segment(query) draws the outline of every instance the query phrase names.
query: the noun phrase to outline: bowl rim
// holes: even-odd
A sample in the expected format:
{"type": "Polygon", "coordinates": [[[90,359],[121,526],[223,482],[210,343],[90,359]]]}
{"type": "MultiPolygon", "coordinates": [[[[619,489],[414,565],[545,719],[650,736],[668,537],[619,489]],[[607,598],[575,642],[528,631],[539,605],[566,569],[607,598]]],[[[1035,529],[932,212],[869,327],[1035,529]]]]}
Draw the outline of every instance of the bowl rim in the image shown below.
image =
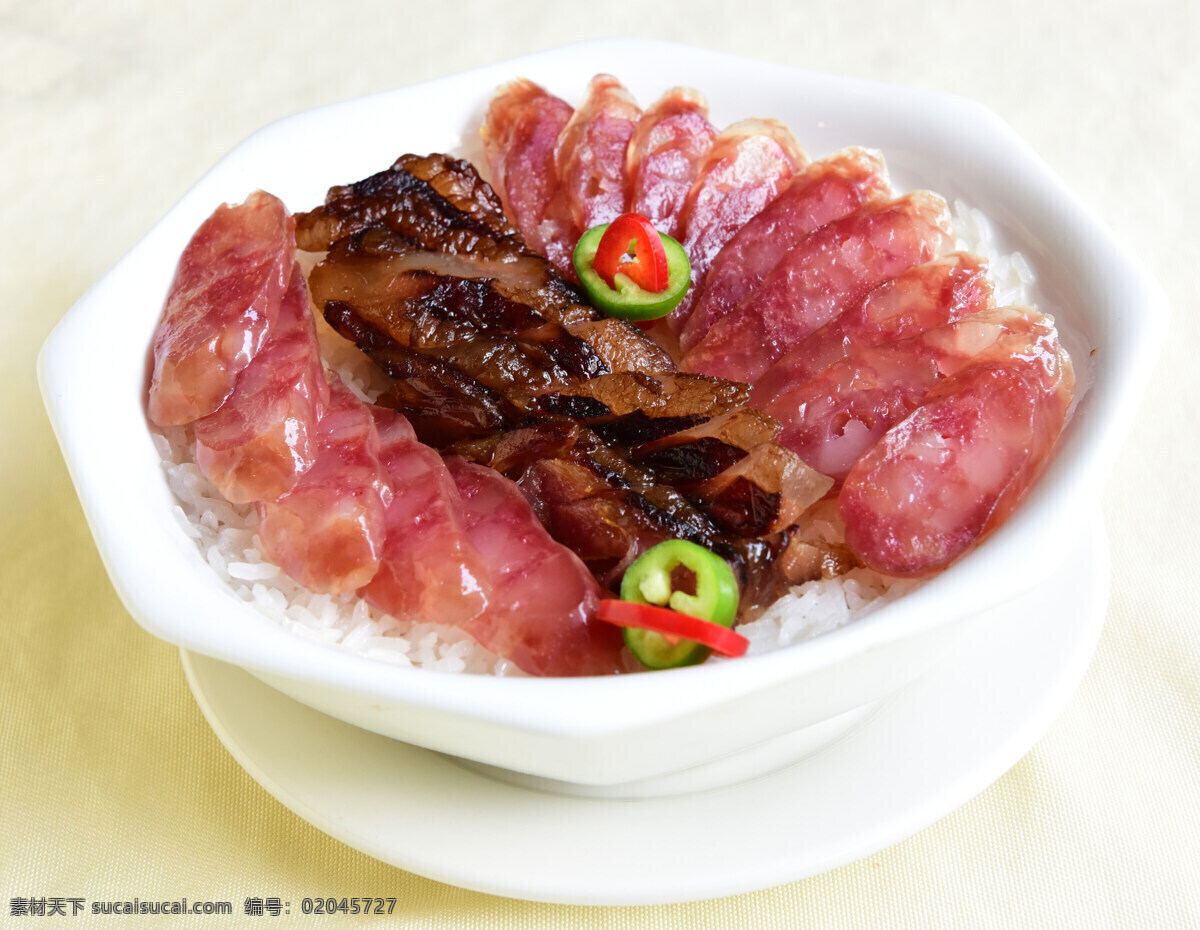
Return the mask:
{"type": "MultiPolygon", "coordinates": [[[[999,602],[1047,576],[1057,567],[1074,514],[1097,496],[1132,417],[1162,343],[1168,311],[1165,294],[1143,264],[1130,254],[1007,123],[980,103],[946,93],[812,71],[649,39],[596,39],[566,45],[436,79],[295,113],[258,130],[218,161],[111,271],[85,293],[53,329],[38,355],[38,375],[44,401],[106,569],[128,611],[146,630],[184,648],[270,675],[301,678],[314,684],[550,734],[597,736],[703,709],[914,636],[999,602]],[[204,200],[223,178],[246,171],[246,157],[301,129],[332,117],[457,89],[572,68],[599,71],[641,60],[656,62],[638,73],[648,80],[662,74],[661,90],[671,86],[670,66],[685,60],[694,71],[753,73],[757,81],[784,82],[798,94],[887,107],[917,122],[917,128],[948,146],[968,174],[990,170],[1017,208],[1029,207],[1027,227],[1067,245],[1066,258],[1107,297],[1108,316],[1121,339],[1096,364],[1103,375],[1086,387],[1086,416],[1074,415],[1050,464],[1017,511],[974,551],[923,586],[847,627],[774,652],[652,675],[567,679],[542,679],[420,673],[305,641],[239,599],[206,583],[183,605],[164,584],[188,577],[178,564],[166,571],[171,546],[155,556],[164,577],[147,581],[127,551],[135,538],[117,526],[124,520],[116,504],[106,500],[94,459],[119,453],[86,447],[82,418],[95,413],[95,403],[79,404],[98,372],[90,344],[100,315],[110,312],[120,281],[134,274],[159,238],[195,227],[218,200],[204,200]],[[248,623],[240,642],[214,637],[204,618],[222,610],[251,612],[276,628],[248,623]],[[1020,580],[997,591],[996,572],[1012,574],[1020,580]]],[[[345,183],[346,178],[328,177],[321,184],[345,183]]]]}

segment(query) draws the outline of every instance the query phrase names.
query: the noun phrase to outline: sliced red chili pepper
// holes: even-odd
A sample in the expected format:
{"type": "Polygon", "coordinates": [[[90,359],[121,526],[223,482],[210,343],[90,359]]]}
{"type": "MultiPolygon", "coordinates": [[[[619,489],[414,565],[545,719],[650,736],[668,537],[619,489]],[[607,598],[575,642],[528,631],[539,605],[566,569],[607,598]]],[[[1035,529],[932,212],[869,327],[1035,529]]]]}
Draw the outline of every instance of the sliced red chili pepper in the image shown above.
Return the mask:
{"type": "Polygon", "coordinates": [[[616,288],[615,277],[618,272],[623,274],[639,287],[648,292],[657,293],[664,291],[669,283],[669,276],[667,255],[659,233],[647,218],[635,213],[625,213],[613,220],[600,240],[592,265],[597,274],[612,288],[616,288]]]}
{"type": "Polygon", "coordinates": [[[625,627],[652,631],[669,638],[683,639],[698,643],[726,656],[736,657],[744,655],[750,642],[740,634],[724,626],[672,610],[651,605],[614,599],[604,599],[597,609],[597,617],[606,622],[625,627]]]}

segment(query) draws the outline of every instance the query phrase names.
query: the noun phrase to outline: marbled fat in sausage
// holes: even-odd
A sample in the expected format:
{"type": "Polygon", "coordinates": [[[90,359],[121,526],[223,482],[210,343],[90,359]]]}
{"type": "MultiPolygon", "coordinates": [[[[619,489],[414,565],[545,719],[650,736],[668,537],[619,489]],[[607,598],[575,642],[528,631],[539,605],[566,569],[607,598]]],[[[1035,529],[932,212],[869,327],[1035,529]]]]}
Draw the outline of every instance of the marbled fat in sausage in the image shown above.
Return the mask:
{"type": "Polygon", "coordinates": [[[240,205],[221,205],[198,229],[181,255],[153,344],[154,366],[150,385],[148,411],[151,421],[161,426],[188,424],[215,411],[232,392],[238,375],[253,359],[265,340],[291,276],[295,246],[294,221],[281,200],[267,193],[256,190],[240,205]]]}
{"type": "Polygon", "coordinates": [[[680,350],[685,352],[701,340],[712,324],[758,287],[786,253],[819,227],[856,212],[865,203],[891,195],[885,165],[880,154],[857,148],[849,148],[812,163],[799,172],[764,209],[745,223],[717,254],[692,305],[692,309],[680,331],[680,350]]]}
{"type": "Polygon", "coordinates": [[[276,501],[258,502],[259,533],[264,553],[297,582],[317,593],[339,594],[365,586],[378,571],[385,537],[385,511],[392,498],[392,489],[380,459],[381,444],[369,406],[354,395],[335,374],[330,384],[330,402],[317,426],[318,454],[313,466],[303,475],[293,490],[276,501]]]}
{"type": "Polygon", "coordinates": [[[945,253],[953,240],[946,203],[930,191],[918,191],[896,200],[870,203],[859,212],[821,227],[785,255],[759,288],[748,295],[735,309],[716,321],[701,340],[682,358],[683,369],[752,383],[794,345],[856,304],[868,292],[901,272],[945,253]]]}
{"type": "Polygon", "coordinates": [[[707,102],[699,92],[689,88],[677,87],[669,90],[645,111],[637,124],[626,153],[626,171],[630,185],[630,211],[646,216],[659,231],[677,239],[682,237],[683,206],[704,160],[712,146],[718,130],[709,122],[707,102]]]}
{"type": "Polygon", "coordinates": [[[317,458],[316,428],[329,397],[304,276],[296,263],[277,317],[259,353],[237,378],[232,394],[217,411],[195,422],[196,464],[230,502],[239,503],[276,499],[290,491],[317,458]]]}

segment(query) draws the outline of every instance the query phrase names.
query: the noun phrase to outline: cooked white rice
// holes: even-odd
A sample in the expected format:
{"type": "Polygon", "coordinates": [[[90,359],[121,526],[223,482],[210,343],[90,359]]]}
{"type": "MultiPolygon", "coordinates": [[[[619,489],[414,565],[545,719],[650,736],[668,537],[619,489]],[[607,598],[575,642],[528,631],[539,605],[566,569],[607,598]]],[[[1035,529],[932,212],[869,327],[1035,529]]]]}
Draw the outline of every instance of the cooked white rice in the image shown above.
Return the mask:
{"type": "MultiPolygon", "coordinates": [[[[194,539],[210,566],[240,598],[300,636],[322,644],[397,665],[447,672],[519,676],[523,674],[512,662],[494,655],[456,627],[435,623],[405,623],[375,609],[352,594],[337,597],[309,592],[262,556],[256,531],[257,521],[253,505],[231,505],[195,466],[190,429],[169,427],[154,436],[169,484],[178,502],[174,511],[182,532],[194,539]]],[[[751,622],[737,627],[750,641],[749,654],[759,654],[803,642],[849,624],[914,588],[917,582],[890,578],[861,567],[838,577],[807,582],[792,589],[751,622]]],[[[961,201],[954,203],[953,216],[958,248],[988,259],[997,306],[1026,306],[1034,273],[1020,253],[1000,253],[985,215],[961,201]]],[[[372,400],[382,388],[382,378],[357,350],[338,336],[316,315],[325,363],[341,372],[348,385],[362,398],[372,400]]],[[[830,520],[814,521],[815,535],[829,542],[840,542],[840,528],[830,520]]],[[[641,667],[630,657],[626,663],[630,671],[641,667]]]]}

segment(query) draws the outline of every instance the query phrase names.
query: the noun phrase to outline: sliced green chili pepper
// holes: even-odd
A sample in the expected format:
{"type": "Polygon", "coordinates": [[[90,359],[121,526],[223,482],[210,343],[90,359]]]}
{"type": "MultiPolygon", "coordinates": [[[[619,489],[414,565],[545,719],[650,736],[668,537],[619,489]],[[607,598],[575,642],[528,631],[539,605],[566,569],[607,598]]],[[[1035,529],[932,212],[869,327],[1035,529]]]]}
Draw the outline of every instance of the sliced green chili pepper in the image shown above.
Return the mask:
{"type": "Polygon", "coordinates": [[[573,252],[573,263],[581,283],[595,306],[611,316],[635,321],[656,319],[666,315],[682,301],[690,283],[690,262],[682,246],[672,238],[656,231],[648,220],[635,214],[624,214],[611,223],[594,227],[583,234],[573,252]],[[666,281],[662,289],[653,290],[640,286],[635,280],[653,286],[662,281],[662,256],[659,251],[665,254],[666,281]]]}
{"type": "MultiPolygon", "coordinates": [[[[642,554],[626,571],[620,589],[621,598],[625,601],[662,607],[730,629],[737,617],[738,589],[732,570],[727,562],[703,547],[684,540],[670,540],[659,544],[642,554]],[[687,584],[688,590],[676,586],[680,567],[694,584],[687,584]]],[[[670,668],[699,663],[710,655],[709,645],[652,630],[627,627],[624,631],[625,643],[642,664],[655,669],[670,668]]]]}

